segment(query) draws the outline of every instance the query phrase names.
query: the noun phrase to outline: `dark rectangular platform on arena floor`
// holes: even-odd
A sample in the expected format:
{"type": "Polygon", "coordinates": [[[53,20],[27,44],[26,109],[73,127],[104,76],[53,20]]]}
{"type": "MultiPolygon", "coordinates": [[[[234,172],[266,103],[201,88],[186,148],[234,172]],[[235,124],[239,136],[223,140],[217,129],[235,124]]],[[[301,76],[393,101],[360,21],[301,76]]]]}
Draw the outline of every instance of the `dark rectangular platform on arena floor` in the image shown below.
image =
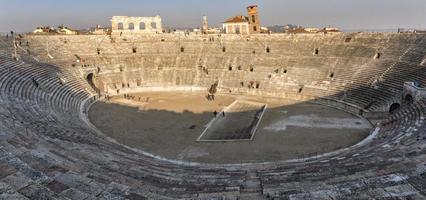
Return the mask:
{"type": "Polygon", "coordinates": [[[260,122],[268,104],[249,101],[241,100],[237,100],[228,106],[214,118],[208,123],[206,128],[197,140],[203,142],[219,142],[242,141],[248,141],[253,140],[257,127],[260,122]],[[225,115],[222,115],[224,111],[225,115]]]}

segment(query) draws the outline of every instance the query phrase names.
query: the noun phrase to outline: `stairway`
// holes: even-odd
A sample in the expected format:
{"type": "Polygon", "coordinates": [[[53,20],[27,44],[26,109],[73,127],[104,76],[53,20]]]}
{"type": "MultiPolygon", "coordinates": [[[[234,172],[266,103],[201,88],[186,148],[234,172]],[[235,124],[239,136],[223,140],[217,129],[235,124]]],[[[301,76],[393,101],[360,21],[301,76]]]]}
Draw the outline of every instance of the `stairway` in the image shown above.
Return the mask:
{"type": "Polygon", "coordinates": [[[241,186],[240,193],[240,199],[245,200],[254,200],[265,199],[265,198],[262,194],[262,190],[261,181],[257,174],[257,172],[253,171],[248,171],[247,170],[245,179],[244,184],[245,185],[241,186]]]}

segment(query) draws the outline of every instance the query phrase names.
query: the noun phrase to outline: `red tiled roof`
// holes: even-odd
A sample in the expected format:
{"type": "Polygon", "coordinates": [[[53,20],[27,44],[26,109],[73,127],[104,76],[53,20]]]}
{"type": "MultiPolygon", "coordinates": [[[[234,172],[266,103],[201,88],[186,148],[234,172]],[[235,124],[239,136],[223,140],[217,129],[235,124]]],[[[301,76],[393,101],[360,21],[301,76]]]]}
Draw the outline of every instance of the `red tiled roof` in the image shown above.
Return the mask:
{"type": "Polygon", "coordinates": [[[224,23],[235,23],[248,22],[248,21],[247,17],[243,16],[236,16],[231,18],[230,18],[225,21],[224,23]]]}

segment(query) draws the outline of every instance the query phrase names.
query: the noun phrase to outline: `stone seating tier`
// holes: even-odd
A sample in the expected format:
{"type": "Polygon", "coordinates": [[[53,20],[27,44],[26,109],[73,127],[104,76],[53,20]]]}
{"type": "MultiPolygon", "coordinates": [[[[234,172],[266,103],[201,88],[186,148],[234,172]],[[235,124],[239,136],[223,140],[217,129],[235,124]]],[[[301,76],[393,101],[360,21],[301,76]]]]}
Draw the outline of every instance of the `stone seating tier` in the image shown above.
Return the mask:
{"type": "Polygon", "coordinates": [[[85,124],[80,117],[80,106],[85,107],[95,93],[84,79],[81,64],[74,67],[76,54],[86,59],[86,63],[100,68],[98,75],[108,86],[131,82],[133,87],[143,87],[149,84],[209,86],[220,77],[220,91],[247,94],[285,95],[296,98],[304,96],[314,99],[320,97],[346,102],[368,110],[383,110],[383,105],[395,99],[401,90],[399,83],[413,79],[425,81],[421,73],[423,66],[419,63],[423,49],[415,44],[423,45],[422,35],[394,34],[348,34],[329,36],[292,36],[288,35],[280,36],[242,38],[230,36],[215,42],[203,41],[203,37],[179,38],[161,35],[136,38],[114,38],[114,43],[106,36],[38,36],[24,37],[31,45],[27,47],[37,60],[20,51],[21,61],[11,59],[10,39],[0,37],[0,198],[11,199],[90,199],[100,198],[155,199],[174,199],[178,198],[199,199],[223,198],[234,199],[246,195],[258,195],[258,191],[247,188],[249,177],[260,181],[260,197],[296,199],[383,199],[388,198],[411,199],[422,199],[426,193],[425,179],[426,101],[422,100],[413,104],[404,106],[379,123],[376,135],[371,141],[331,154],[291,161],[233,166],[179,163],[171,162],[152,157],[109,140],[97,133],[85,124]],[[135,40],[141,53],[120,53],[132,46],[135,40]],[[260,82],[260,88],[248,88],[246,83],[254,79],[260,82]],[[53,59],[46,57],[46,41],[49,47],[53,59]],[[377,50],[383,53],[381,59],[373,59],[377,50]],[[137,86],[137,79],[153,81],[137,86]],[[373,77],[378,77],[377,88],[372,87],[373,77]],[[179,52],[179,44],[186,44],[184,52],[179,52]],[[319,55],[312,55],[313,49],[319,47],[319,55]],[[270,49],[270,53],[262,52],[266,44],[270,49]],[[96,50],[101,46],[102,54],[96,56],[96,50]],[[352,37],[351,43],[344,43],[346,37],[352,37]],[[204,73],[202,67],[207,67],[209,74],[204,73]],[[33,78],[37,81],[39,87],[34,86],[33,78]],[[224,43],[226,47],[226,53],[221,50],[224,43]],[[254,65],[254,71],[250,72],[250,64],[254,65]],[[163,82],[153,82],[160,77],[163,82]],[[252,54],[251,49],[255,49],[256,54],[252,54]],[[241,80],[246,84],[241,87],[241,80]],[[126,79],[121,78],[124,72],[126,79]]]}

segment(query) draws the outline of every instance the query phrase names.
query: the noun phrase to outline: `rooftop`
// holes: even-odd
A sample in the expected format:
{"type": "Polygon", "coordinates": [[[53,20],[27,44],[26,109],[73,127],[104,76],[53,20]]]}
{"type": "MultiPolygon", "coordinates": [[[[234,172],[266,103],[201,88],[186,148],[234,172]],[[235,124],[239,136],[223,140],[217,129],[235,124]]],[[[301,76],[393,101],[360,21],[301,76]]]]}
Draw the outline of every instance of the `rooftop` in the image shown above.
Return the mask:
{"type": "Polygon", "coordinates": [[[247,17],[240,15],[238,16],[236,16],[228,19],[223,23],[237,23],[248,22],[248,21],[247,17]]]}

